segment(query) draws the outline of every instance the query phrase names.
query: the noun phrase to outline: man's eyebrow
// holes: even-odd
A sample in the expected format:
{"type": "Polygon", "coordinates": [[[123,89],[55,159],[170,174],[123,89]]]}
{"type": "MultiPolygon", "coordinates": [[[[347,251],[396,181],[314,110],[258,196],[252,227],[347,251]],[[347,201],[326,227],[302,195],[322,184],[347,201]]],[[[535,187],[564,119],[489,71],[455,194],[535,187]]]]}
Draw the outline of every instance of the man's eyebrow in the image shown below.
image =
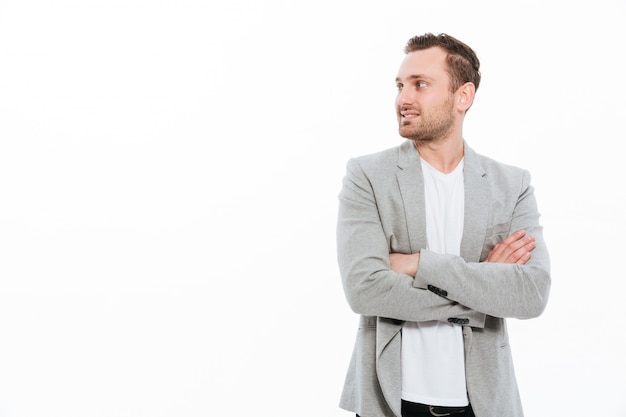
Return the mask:
{"type": "MultiPolygon", "coordinates": [[[[428,77],[422,74],[414,74],[407,77],[408,80],[423,79],[430,79],[430,77],[428,77]]],[[[396,77],[395,81],[398,82],[402,81],[400,77],[396,77]]]]}

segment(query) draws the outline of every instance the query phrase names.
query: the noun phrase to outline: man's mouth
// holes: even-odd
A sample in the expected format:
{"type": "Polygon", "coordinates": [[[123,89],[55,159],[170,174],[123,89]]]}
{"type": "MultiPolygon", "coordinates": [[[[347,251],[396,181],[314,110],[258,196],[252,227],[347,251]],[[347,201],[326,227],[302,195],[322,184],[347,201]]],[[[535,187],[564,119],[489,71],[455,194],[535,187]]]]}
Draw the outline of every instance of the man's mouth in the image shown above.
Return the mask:
{"type": "Polygon", "coordinates": [[[403,120],[408,120],[416,117],[420,115],[419,114],[418,112],[414,111],[406,110],[408,111],[401,111],[400,114],[403,120]]]}

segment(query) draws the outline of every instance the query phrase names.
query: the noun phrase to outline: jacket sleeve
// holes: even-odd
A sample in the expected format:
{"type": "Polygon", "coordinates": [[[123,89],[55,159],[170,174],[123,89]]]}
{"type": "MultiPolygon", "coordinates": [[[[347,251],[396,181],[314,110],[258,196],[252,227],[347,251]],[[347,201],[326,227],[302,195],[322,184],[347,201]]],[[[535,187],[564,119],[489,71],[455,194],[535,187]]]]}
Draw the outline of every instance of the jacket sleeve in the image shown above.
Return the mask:
{"type": "Polygon", "coordinates": [[[539,316],[544,310],[547,303],[551,283],[549,257],[539,220],[536,201],[528,172],[524,171],[521,182],[522,186],[510,220],[510,227],[501,233],[487,239],[483,250],[484,256],[500,241],[516,230],[525,229],[528,235],[535,236],[536,248],[532,251],[530,260],[525,265],[482,262],[467,262],[459,256],[439,254],[425,250],[421,251],[419,266],[414,282],[414,286],[436,292],[444,298],[455,301],[463,305],[491,316],[503,318],[510,317],[525,319],[539,316]]]}
{"type": "Polygon", "coordinates": [[[366,175],[361,168],[358,161],[353,159],[348,162],[347,171],[339,197],[339,205],[337,231],[338,262],[346,298],[353,311],[359,314],[408,321],[420,321],[437,320],[446,321],[450,318],[459,318],[472,327],[484,327],[485,314],[462,305],[455,301],[437,295],[427,289],[415,287],[413,277],[396,273],[390,269],[389,254],[389,246],[384,232],[372,186],[366,175]]]}

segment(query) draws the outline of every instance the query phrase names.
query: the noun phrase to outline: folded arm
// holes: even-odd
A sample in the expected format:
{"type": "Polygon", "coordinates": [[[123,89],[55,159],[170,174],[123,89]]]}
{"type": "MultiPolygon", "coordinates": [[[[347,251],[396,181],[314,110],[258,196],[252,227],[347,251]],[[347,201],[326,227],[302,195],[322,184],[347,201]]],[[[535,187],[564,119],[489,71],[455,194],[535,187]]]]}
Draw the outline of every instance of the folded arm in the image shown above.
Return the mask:
{"type": "Polygon", "coordinates": [[[350,307],[358,314],[410,321],[447,320],[452,317],[469,319],[469,326],[484,327],[485,314],[467,307],[457,302],[437,295],[425,288],[415,287],[413,277],[393,270],[390,263],[389,246],[382,225],[371,185],[356,162],[352,161],[349,165],[340,196],[337,237],[338,260],[345,294],[350,307]]]}
{"type": "MultiPolygon", "coordinates": [[[[524,265],[531,257],[531,252],[536,246],[534,236],[527,236],[525,230],[521,230],[515,232],[501,242],[495,245],[489,254],[486,261],[490,262],[516,264],[524,265]]],[[[411,254],[391,253],[389,256],[391,269],[396,272],[414,277],[417,273],[419,266],[419,261],[420,253],[411,254]]]]}
{"type": "MultiPolygon", "coordinates": [[[[504,318],[509,317],[525,319],[539,316],[544,310],[547,303],[551,283],[549,255],[543,237],[542,228],[539,224],[539,215],[529,175],[525,172],[522,182],[522,188],[512,213],[510,226],[511,230],[524,231],[524,236],[514,234],[505,240],[506,235],[493,237],[493,246],[484,262],[467,262],[461,257],[453,255],[444,255],[425,250],[420,251],[419,267],[415,276],[414,285],[420,288],[444,290],[438,292],[446,298],[491,316],[504,318]]],[[[486,242],[485,248],[489,249],[490,243],[486,242]]]]}
{"type": "MultiPolygon", "coordinates": [[[[535,240],[534,236],[528,236],[524,230],[520,230],[513,233],[501,242],[495,245],[488,255],[485,262],[515,265],[524,265],[531,259],[532,251],[536,246],[535,240]]],[[[396,272],[414,277],[418,274],[419,267],[420,253],[412,254],[391,253],[390,260],[391,269],[396,272]]],[[[437,268],[431,266],[432,274],[424,273],[420,275],[427,289],[443,297],[448,298],[448,289],[451,285],[447,282],[442,284],[438,283],[442,288],[432,285],[437,281],[429,278],[434,275],[442,275],[437,268]]],[[[534,314],[527,310],[532,310],[539,314],[543,309],[544,302],[540,301],[534,311],[531,306],[526,304],[524,309],[526,313],[518,313],[522,318],[526,316],[531,316],[534,314]]],[[[518,290],[514,291],[517,296],[516,302],[520,300],[522,291],[518,290]]],[[[509,315],[516,315],[513,313],[505,313],[502,309],[499,313],[502,317],[509,315]]],[[[507,303],[507,309],[515,306],[519,302],[507,303]]],[[[481,302],[481,306],[476,308],[481,311],[485,310],[484,305],[487,303],[481,302]]],[[[506,273],[517,270],[514,268],[506,267],[506,273]]],[[[454,261],[459,261],[459,257],[453,257],[454,261]]],[[[490,315],[498,314],[494,309],[490,315]]],[[[447,262],[450,257],[446,257],[443,262],[447,262]]],[[[483,301],[487,294],[483,294],[483,301]]],[[[534,285],[530,290],[535,290],[534,285]]],[[[522,281],[521,277],[518,281],[522,281]]]]}

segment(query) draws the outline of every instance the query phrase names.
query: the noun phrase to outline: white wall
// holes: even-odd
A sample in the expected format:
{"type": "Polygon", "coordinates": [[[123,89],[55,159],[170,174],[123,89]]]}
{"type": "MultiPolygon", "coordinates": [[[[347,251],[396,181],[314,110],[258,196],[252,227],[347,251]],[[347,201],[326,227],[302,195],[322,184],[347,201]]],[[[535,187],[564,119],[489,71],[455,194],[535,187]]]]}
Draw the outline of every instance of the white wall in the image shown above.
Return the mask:
{"type": "Polygon", "coordinates": [[[273,417],[350,415],[336,407],[355,332],[356,318],[345,303],[336,266],[334,234],[337,197],[347,158],[399,144],[393,112],[394,80],[406,39],[428,31],[450,33],[474,47],[482,62],[483,81],[466,124],[465,137],[477,151],[531,170],[553,262],[553,291],[544,316],[527,322],[509,321],[521,392],[528,416],[561,415],[564,405],[574,417],[602,410],[607,415],[625,415],[626,339],[623,320],[625,203],[623,161],[625,94],[623,53],[625,2],[605,0],[577,2],[333,1],[300,2],[278,1],[16,0],[0,2],[0,417],[182,416],[245,415],[239,408],[257,408],[245,414],[273,417]]]}

